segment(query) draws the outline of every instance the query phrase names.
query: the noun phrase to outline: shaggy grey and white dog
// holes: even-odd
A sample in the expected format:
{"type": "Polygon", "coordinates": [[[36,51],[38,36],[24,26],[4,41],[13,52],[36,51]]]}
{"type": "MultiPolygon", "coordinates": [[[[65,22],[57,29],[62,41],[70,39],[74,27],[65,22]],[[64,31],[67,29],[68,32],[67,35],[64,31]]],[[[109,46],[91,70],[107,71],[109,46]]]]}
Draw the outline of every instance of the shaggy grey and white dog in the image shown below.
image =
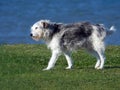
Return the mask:
{"type": "Polygon", "coordinates": [[[43,39],[45,40],[48,47],[49,48],[51,49],[52,53],[52,55],[48,64],[47,68],[43,69],[45,70],[49,70],[53,68],[58,58],[62,53],[65,55],[68,65],[69,66],[65,68],[67,69],[71,69],[73,64],[73,62],[71,56],[71,52],[80,48],[84,48],[98,59],[97,60],[95,67],[97,69],[103,69],[104,64],[105,60],[104,52],[105,50],[104,40],[106,36],[112,34],[115,30],[114,26],[113,26],[108,30],[103,26],[105,25],[99,24],[92,24],[88,22],[84,22],[69,24],[55,23],[48,20],[41,20],[37,22],[31,27],[31,33],[30,35],[33,39],[39,41],[37,40],[43,39]]]}

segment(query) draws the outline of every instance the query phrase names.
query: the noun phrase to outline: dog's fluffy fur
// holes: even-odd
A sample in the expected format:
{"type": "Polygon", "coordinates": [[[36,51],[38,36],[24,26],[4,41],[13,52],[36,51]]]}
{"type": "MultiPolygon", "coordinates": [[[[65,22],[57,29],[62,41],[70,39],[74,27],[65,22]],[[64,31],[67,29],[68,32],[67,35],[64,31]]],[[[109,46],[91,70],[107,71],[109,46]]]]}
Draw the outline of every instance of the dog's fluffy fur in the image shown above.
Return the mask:
{"type": "Polygon", "coordinates": [[[73,62],[71,56],[71,52],[79,49],[80,48],[84,48],[93,55],[97,58],[97,62],[95,66],[96,69],[103,69],[104,64],[105,60],[104,52],[105,50],[104,40],[106,36],[112,34],[115,30],[114,26],[111,27],[110,30],[106,30],[106,28],[101,24],[92,24],[88,22],[84,22],[69,24],[55,23],[48,20],[41,20],[37,22],[31,27],[31,34],[30,34],[33,39],[39,41],[37,40],[43,39],[45,40],[48,47],[49,48],[51,49],[52,53],[52,55],[48,64],[47,68],[43,69],[45,70],[49,70],[53,68],[59,56],[63,53],[65,55],[68,65],[69,66],[65,68],[67,69],[71,69],[73,64],[73,62]]]}

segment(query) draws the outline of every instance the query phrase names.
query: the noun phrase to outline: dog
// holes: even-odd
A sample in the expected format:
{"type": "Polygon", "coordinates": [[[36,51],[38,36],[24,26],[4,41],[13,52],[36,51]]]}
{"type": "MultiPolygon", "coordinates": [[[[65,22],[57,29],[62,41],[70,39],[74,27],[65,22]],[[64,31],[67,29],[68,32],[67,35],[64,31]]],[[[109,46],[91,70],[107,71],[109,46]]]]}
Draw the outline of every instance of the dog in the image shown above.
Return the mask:
{"type": "Polygon", "coordinates": [[[110,26],[112,27],[110,29],[104,28],[106,27],[102,24],[93,24],[89,22],[82,22],[67,24],[51,22],[50,20],[41,20],[37,22],[31,27],[31,31],[30,35],[34,40],[38,41],[41,39],[43,39],[46,43],[49,49],[51,49],[52,55],[49,61],[47,68],[43,69],[44,70],[49,70],[53,68],[54,67],[57,60],[60,55],[63,54],[66,58],[68,65],[69,66],[65,68],[67,69],[71,69],[73,66],[73,61],[71,57],[71,53],[74,51],[79,50],[77,49],[83,48],[91,54],[96,57],[97,61],[95,67],[95,69],[103,69],[105,60],[105,54],[104,56],[105,48],[105,44],[104,40],[106,36],[110,35],[116,30],[114,26],[110,26]]]}

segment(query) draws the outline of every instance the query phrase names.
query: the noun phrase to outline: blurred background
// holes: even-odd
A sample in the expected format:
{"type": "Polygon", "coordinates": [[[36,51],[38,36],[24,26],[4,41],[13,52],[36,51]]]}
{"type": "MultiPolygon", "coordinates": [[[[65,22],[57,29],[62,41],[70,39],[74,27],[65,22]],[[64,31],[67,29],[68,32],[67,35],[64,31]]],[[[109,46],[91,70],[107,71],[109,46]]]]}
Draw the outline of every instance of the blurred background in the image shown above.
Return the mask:
{"type": "Polygon", "coordinates": [[[110,45],[120,45],[120,0],[0,0],[0,44],[34,44],[43,43],[43,41],[37,42],[31,39],[29,35],[31,26],[37,21],[41,19],[49,19],[54,22],[71,23],[85,21],[89,21],[93,23],[100,23],[105,24],[108,28],[112,25],[115,25],[117,29],[117,30],[113,35],[108,37],[106,40],[107,44],[110,45]]]}

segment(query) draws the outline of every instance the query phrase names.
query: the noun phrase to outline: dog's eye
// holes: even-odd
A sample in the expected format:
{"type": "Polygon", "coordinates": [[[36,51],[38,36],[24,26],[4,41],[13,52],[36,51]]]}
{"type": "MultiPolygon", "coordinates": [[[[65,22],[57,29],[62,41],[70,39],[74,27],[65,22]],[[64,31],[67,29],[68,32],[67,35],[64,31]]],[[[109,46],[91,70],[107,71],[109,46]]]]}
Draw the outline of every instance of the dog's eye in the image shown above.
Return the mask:
{"type": "Polygon", "coordinates": [[[38,29],[38,27],[35,27],[35,29],[38,29]]]}

